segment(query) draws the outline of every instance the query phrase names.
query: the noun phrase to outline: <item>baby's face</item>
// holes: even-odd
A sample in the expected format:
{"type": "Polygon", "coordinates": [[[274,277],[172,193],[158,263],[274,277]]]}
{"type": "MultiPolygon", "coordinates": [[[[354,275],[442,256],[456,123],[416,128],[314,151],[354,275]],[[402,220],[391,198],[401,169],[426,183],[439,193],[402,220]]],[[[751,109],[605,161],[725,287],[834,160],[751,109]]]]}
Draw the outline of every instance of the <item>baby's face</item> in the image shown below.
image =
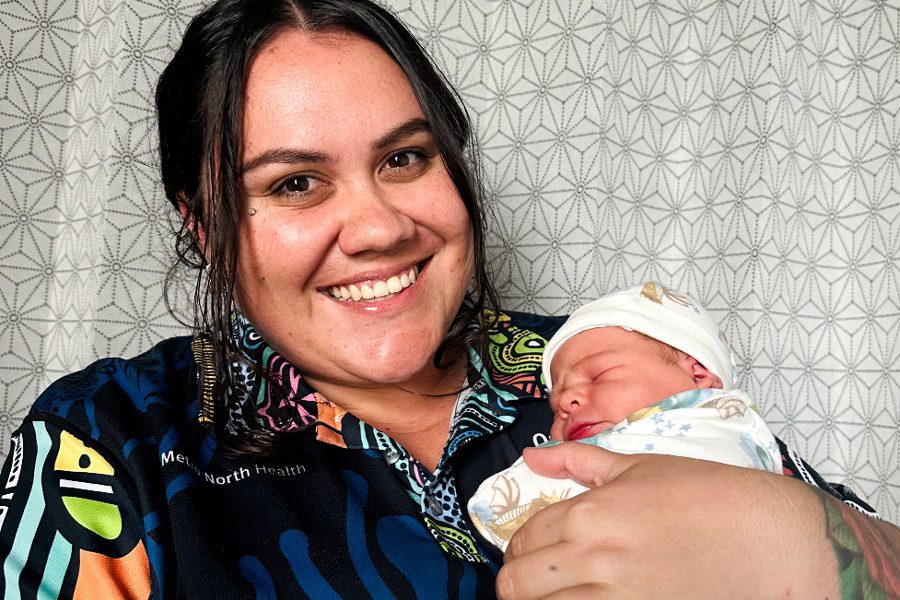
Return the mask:
{"type": "Polygon", "coordinates": [[[573,440],[592,436],[612,426],[634,412],[676,393],[700,387],[720,387],[695,377],[696,366],[708,373],[695,359],[679,351],[675,363],[665,358],[656,342],[636,333],[617,327],[602,327],[588,330],[578,334],[566,342],[555,355],[551,367],[552,389],[550,401],[554,416],[550,437],[556,440],[573,440]]]}

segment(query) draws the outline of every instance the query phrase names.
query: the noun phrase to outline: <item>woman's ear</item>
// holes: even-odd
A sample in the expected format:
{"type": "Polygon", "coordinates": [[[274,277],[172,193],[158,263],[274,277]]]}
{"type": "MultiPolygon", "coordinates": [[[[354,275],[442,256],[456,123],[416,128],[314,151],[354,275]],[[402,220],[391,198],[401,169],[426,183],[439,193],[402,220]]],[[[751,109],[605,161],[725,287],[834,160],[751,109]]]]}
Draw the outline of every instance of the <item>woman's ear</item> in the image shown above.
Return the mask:
{"type": "Polygon", "coordinates": [[[196,240],[199,247],[205,251],[206,241],[206,233],[202,223],[199,222],[190,208],[190,201],[182,191],[177,194],[177,205],[183,221],[196,240]]]}
{"type": "Polygon", "coordinates": [[[694,360],[691,369],[691,374],[699,390],[700,389],[709,389],[713,388],[722,390],[723,386],[721,379],[700,363],[694,360]]]}

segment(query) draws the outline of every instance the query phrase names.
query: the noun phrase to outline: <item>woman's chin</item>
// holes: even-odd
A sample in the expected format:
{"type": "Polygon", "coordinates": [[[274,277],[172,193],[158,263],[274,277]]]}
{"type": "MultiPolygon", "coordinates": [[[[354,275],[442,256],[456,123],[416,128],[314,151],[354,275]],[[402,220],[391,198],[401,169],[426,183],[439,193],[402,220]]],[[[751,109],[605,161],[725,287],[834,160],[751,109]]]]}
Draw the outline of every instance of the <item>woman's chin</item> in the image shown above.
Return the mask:
{"type": "Polygon", "coordinates": [[[438,375],[437,371],[433,366],[430,358],[424,358],[420,356],[416,356],[407,361],[399,362],[394,356],[390,360],[382,361],[373,360],[357,373],[362,382],[373,386],[386,385],[400,387],[412,391],[416,391],[424,385],[422,384],[438,375]]]}

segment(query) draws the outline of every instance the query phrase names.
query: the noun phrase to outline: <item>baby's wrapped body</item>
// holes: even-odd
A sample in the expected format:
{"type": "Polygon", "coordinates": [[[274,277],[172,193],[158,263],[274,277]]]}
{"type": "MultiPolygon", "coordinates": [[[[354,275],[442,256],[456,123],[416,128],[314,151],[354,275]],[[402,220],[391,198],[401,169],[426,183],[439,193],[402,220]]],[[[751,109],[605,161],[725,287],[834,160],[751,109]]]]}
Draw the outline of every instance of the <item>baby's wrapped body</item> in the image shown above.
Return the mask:
{"type": "MultiPolygon", "coordinates": [[[[651,281],[641,285],[609,294],[578,308],[549,341],[543,357],[542,369],[554,415],[551,436],[554,440],[586,442],[620,454],[667,454],[781,473],[782,465],[777,441],[748,396],[735,387],[734,356],[714,320],[700,304],[687,296],[651,281]]],[[[538,476],[520,459],[509,468],[483,482],[467,506],[474,524],[483,536],[504,551],[513,533],[543,506],[573,497],[588,489],[575,481],[538,476]]]]}
{"type": "MultiPolygon", "coordinates": [[[[782,470],[781,458],[774,436],[747,395],[739,390],[695,389],[679,393],[633,413],[615,425],[594,436],[577,440],[623,454],[656,453],[708,460],[780,474],[782,470]]],[[[555,479],[535,474],[521,458],[511,466],[484,481],[467,505],[474,525],[484,537],[505,551],[511,537],[530,516],[547,505],[570,498],[589,489],[570,479],[555,479]]],[[[553,445],[561,442],[551,441],[543,445],[553,445]]]]}

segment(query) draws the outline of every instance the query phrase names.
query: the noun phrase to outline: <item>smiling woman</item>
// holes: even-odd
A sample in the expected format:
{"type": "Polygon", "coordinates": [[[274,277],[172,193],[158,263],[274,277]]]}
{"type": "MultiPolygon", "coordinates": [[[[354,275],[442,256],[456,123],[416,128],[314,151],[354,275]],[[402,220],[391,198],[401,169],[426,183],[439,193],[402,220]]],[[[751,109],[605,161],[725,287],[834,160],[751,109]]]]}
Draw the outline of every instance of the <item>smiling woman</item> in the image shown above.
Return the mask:
{"type": "MultiPolygon", "coordinates": [[[[226,6],[199,16],[185,36],[185,44],[164,72],[157,90],[163,179],[167,193],[185,216],[180,245],[186,262],[207,265],[207,290],[198,289],[198,331],[229,331],[234,314],[247,318],[256,331],[328,399],[340,395],[341,406],[374,425],[388,427],[396,408],[386,412],[382,403],[411,402],[426,396],[453,400],[463,380],[465,343],[478,344],[483,327],[469,327],[496,310],[496,298],[485,270],[483,223],[477,170],[464,153],[471,136],[468,121],[454,94],[409,33],[387,13],[361,2],[268,6],[258,14],[246,6],[226,6]],[[235,27],[248,37],[227,39],[205,61],[196,59],[191,32],[215,31],[229,10],[247,11],[235,27]],[[186,89],[184,80],[200,80],[205,84],[186,89]],[[396,399],[398,390],[406,390],[408,398],[396,399]],[[461,303],[470,285],[469,303],[461,303]]],[[[210,335],[209,339],[218,375],[211,397],[228,405],[233,355],[241,355],[231,336],[210,335]]],[[[272,452],[280,441],[251,418],[225,444],[247,451],[272,452]]],[[[269,379],[273,390],[285,387],[251,363],[256,376],[269,379]]],[[[292,426],[305,424],[302,411],[283,416],[292,426]]],[[[226,410],[214,412],[220,432],[226,425],[226,410]]],[[[434,425],[445,428],[450,407],[434,425]]],[[[428,404],[428,420],[433,420],[435,399],[428,404]]]]}
{"type": "Polygon", "coordinates": [[[541,353],[561,319],[499,312],[486,271],[480,191],[466,114],[451,89],[407,30],[385,9],[365,0],[219,0],[197,15],[157,87],[162,177],[167,197],[184,218],[177,245],[183,260],[198,267],[195,335],[167,340],[135,359],[107,359],[55,383],[40,397],[17,435],[0,480],[7,482],[0,506],[0,554],[3,592],[10,597],[107,597],[111,589],[128,598],[435,598],[583,596],[741,596],[749,579],[760,581],[756,596],[835,596],[842,580],[869,591],[896,579],[892,565],[865,568],[869,556],[891,556],[896,530],[842,508],[852,494],[830,487],[796,458],[797,473],[829,493],[791,479],[687,459],[588,453],[570,443],[536,455],[535,471],[571,477],[596,489],[543,510],[521,527],[503,558],[484,542],[460,509],[485,476],[507,466],[548,432],[551,419],[541,378],[541,353]]]}
{"type": "MultiPolygon", "coordinates": [[[[390,429],[406,448],[420,443],[404,435],[446,434],[452,402],[437,411],[432,396],[454,399],[465,374],[458,346],[448,358],[452,368],[437,367],[432,360],[459,310],[474,269],[473,230],[463,202],[448,173],[420,104],[401,68],[373,42],[341,32],[306,33],[288,29],[272,38],[253,59],[247,76],[242,132],[238,251],[235,302],[260,334],[306,377],[315,389],[378,430],[390,427],[400,401],[413,411],[425,410],[413,434],[390,429]],[[331,291],[345,288],[350,301],[339,301],[331,291]]],[[[426,466],[435,469],[443,438],[427,452],[426,466]]]]}

